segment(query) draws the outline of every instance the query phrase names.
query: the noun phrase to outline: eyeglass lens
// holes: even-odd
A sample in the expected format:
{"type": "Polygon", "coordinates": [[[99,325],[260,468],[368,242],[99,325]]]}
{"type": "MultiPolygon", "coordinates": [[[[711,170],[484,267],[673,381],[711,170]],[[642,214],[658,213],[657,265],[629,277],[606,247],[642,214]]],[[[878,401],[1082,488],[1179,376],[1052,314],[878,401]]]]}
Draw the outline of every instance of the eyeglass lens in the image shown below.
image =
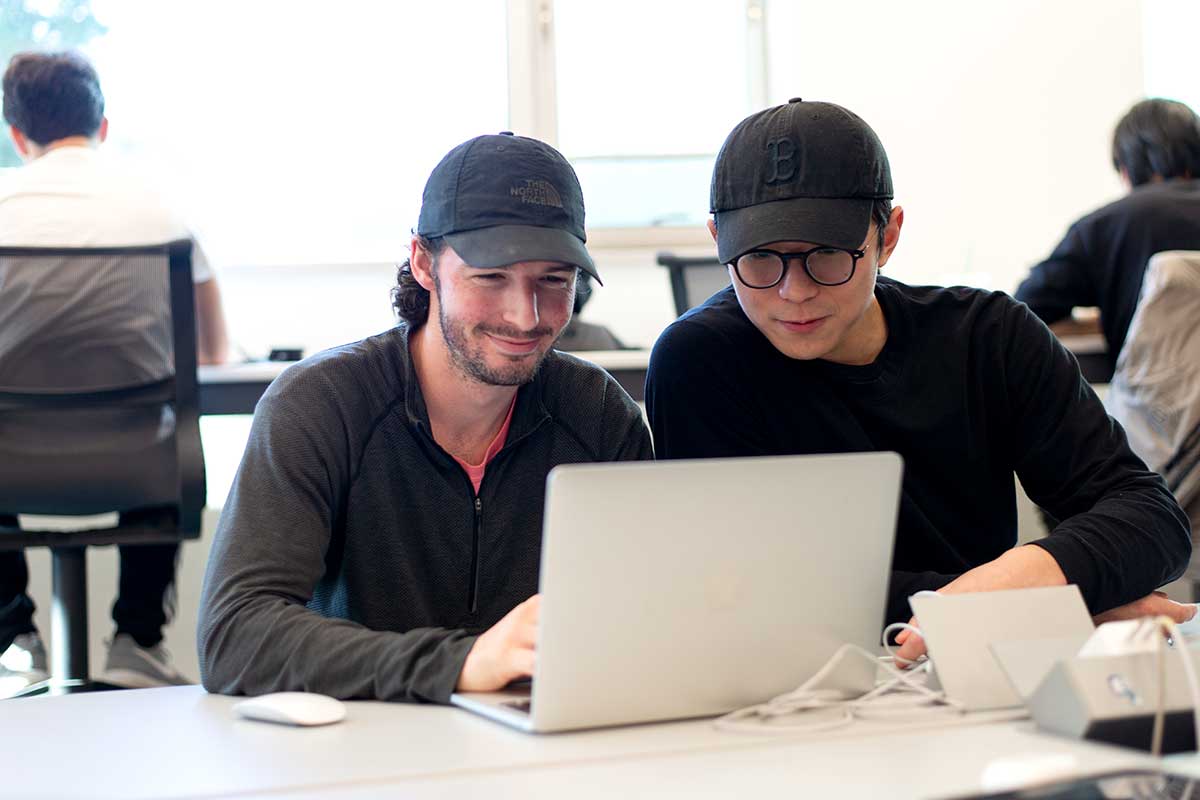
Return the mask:
{"type": "MultiPolygon", "coordinates": [[[[819,284],[836,285],[848,281],[854,270],[854,256],[847,251],[830,248],[822,248],[807,252],[806,257],[797,254],[793,260],[804,260],[810,277],[819,284]]],[[[769,252],[751,252],[740,257],[736,264],[738,275],[744,283],[753,288],[768,288],[780,282],[784,271],[784,260],[779,255],[769,252]]]]}

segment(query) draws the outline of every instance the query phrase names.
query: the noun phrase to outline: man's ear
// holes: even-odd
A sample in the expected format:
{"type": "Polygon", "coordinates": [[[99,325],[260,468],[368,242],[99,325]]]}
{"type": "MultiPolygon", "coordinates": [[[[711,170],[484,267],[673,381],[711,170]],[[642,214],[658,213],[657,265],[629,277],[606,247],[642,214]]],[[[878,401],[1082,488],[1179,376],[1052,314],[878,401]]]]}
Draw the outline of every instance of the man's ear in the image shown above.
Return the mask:
{"type": "Polygon", "coordinates": [[[707,222],[707,226],[710,233],[714,241],[717,242],[717,229],[715,219],[711,218],[707,222]]]}
{"type": "Polygon", "coordinates": [[[411,271],[414,278],[423,288],[432,293],[436,290],[433,274],[434,269],[433,256],[422,246],[417,238],[413,237],[410,244],[410,257],[409,262],[411,271]]]}
{"type": "Polygon", "coordinates": [[[99,143],[103,143],[107,139],[108,133],[108,122],[107,117],[102,117],[101,123],[96,135],[96,138],[99,143]]]}
{"type": "Polygon", "coordinates": [[[887,225],[884,229],[883,241],[876,267],[881,269],[890,258],[898,242],[904,219],[904,212],[902,206],[897,206],[892,209],[887,225]]]}
{"type": "Polygon", "coordinates": [[[10,136],[19,155],[26,158],[29,154],[29,142],[25,135],[16,127],[10,125],[9,130],[10,136]]]}

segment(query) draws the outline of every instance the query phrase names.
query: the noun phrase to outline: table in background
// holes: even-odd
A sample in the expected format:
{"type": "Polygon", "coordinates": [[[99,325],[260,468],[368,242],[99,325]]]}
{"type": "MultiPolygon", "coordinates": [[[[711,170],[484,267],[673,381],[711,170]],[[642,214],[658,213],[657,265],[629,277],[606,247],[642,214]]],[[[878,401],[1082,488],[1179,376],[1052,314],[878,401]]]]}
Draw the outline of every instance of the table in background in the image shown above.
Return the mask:
{"type": "MultiPolygon", "coordinates": [[[[288,367],[297,362],[249,362],[198,367],[200,413],[204,415],[221,414],[250,414],[269,384],[288,367]]],[[[610,373],[636,402],[644,400],[644,385],[650,350],[619,350],[615,351],[589,351],[571,354],[596,364],[610,373]]]]}
{"type": "Polygon", "coordinates": [[[1085,334],[1060,334],[1058,338],[1075,356],[1079,363],[1081,373],[1088,382],[1094,384],[1107,384],[1112,380],[1113,368],[1109,361],[1106,342],[1100,333],[1087,333],[1085,334]]]}
{"type": "MultiPolygon", "coordinates": [[[[250,414],[267,387],[282,371],[296,362],[249,362],[198,367],[200,413],[205,415],[220,414],[250,414]]],[[[571,354],[599,365],[610,373],[635,401],[644,402],[644,386],[650,350],[620,350],[616,351],[585,351],[571,354]]],[[[1104,339],[1099,334],[1061,335],[1060,340],[1077,356],[1083,376],[1091,383],[1108,383],[1112,375],[1104,339]]]]}
{"type": "Polygon", "coordinates": [[[1075,759],[1075,775],[1096,774],[1124,769],[1153,768],[1158,762],[1141,753],[1039,734],[1028,721],[898,730],[894,723],[862,723],[863,727],[799,736],[762,736],[715,731],[709,719],[540,736],[522,733],[456,708],[374,702],[350,702],[345,722],[321,728],[295,728],[236,719],[230,709],[238,698],[209,695],[196,686],[14,700],[0,704],[0,723],[8,734],[0,754],[4,797],[40,797],[189,798],[221,796],[291,798],[439,797],[608,798],[618,796],[728,797],[810,796],[892,798],[961,795],[980,792],[982,771],[996,758],[1063,756],[1075,759]]]}

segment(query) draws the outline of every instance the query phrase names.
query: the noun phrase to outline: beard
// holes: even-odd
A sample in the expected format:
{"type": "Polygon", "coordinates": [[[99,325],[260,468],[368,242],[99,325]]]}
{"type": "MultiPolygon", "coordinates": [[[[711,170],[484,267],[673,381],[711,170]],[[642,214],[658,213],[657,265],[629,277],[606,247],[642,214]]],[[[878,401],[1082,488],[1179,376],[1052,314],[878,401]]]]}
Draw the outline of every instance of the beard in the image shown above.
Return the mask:
{"type": "Polygon", "coordinates": [[[446,315],[444,305],[439,302],[438,314],[441,331],[454,364],[466,376],[486,385],[501,386],[520,386],[532,381],[549,350],[549,346],[540,352],[521,358],[514,358],[508,363],[499,367],[489,365],[484,349],[478,340],[482,335],[491,334],[515,340],[528,339],[538,337],[547,338],[552,344],[553,329],[541,327],[528,332],[502,326],[478,325],[473,329],[474,340],[462,322],[446,315]]]}

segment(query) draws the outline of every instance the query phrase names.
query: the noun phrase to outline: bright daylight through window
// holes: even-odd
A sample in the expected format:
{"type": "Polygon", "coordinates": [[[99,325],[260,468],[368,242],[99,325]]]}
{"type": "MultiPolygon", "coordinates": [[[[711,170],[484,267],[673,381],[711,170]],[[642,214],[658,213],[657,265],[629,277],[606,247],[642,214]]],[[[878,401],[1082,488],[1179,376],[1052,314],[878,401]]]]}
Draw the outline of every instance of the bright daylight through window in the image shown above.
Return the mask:
{"type": "MultiPolygon", "coordinates": [[[[498,0],[440,0],[436,3],[397,3],[362,0],[316,4],[263,0],[253,2],[174,0],[150,3],[131,0],[4,0],[0,37],[2,50],[79,48],[95,63],[106,95],[110,134],[105,153],[132,160],[149,171],[182,210],[217,265],[379,262],[401,258],[417,215],[424,178],[451,143],[507,126],[506,9],[498,0]],[[438,33],[453,29],[457,55],[448,54],[438,33]]],[[[9,150],[3,167],[20,163],[9,150]]]]}

